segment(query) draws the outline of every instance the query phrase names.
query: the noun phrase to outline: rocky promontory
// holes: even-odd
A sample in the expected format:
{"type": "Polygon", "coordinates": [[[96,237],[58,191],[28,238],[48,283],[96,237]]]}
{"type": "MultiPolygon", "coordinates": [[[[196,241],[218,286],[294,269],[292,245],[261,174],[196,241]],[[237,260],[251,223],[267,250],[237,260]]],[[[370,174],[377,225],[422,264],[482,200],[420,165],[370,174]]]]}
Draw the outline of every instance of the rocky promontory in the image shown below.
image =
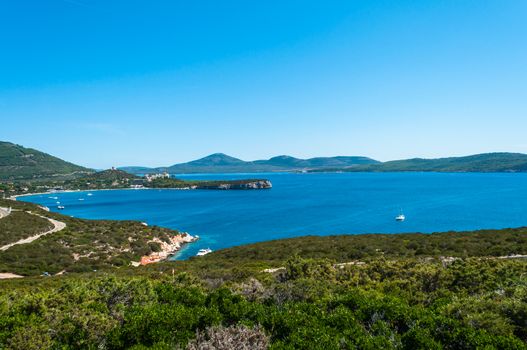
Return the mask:
{"type": "Polygon", "coordinates": [[[268,189],[272,188],[272,183],[268,180],[243,180],[239,181],[235,181],[223,182],[218,184],[214,183],[201,185],[195,188],[202,189],[208,189],[231,190],[240,190],[263,189],[268,189]]]}

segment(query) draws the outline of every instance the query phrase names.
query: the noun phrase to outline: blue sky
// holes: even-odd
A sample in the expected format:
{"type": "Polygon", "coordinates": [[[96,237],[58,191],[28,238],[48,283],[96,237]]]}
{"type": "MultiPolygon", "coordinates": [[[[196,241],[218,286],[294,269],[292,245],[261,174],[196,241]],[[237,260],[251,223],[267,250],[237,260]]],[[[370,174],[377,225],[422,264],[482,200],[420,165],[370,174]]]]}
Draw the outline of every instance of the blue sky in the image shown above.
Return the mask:
{"type": "Polygon", "coordinates": [[[36,148],[82,165],[101,168],[117,165],[167,165],[190,160],[220,151],[247,160],[266,158],[283,153],[301,157],[341,155],[365,155],[381,160],[415,157],[435,157],[495,151],[527,152],[527,2],[523,0],[284,1],[220,1],[0,0],[0,139],[36,148]]]}

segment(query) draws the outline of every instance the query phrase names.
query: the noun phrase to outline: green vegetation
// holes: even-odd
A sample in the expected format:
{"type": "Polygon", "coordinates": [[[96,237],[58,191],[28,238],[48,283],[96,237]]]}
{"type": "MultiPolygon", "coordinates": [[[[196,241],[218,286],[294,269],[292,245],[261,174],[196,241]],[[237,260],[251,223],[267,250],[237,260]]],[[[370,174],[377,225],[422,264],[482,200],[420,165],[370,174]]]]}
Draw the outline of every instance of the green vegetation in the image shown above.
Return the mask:
{"type": "Polygon", "coordinates": [[[247,189],[256,188],[261,189],[266,188],[270,188],[271,184],[268,180],[260,179],[227,180],[229,181],[221,180],[210,180],[206,181],[196,180],[183,180],[171,178],[159,178],[161,179],[156,179],[149,183],[145,183],[145,187],[156,188],[181,188],[204,189],[247,189]]]}
{"type": "Polygon", "coordinates": [[[263,349],[268,345],[273,349],[527,349],[527,263],[517,260],[466,258],[447,263],[434,259],[372,259],[363,264],[336,266],[331,259],[307,259],[297,255],[279,262],[283,269],[273,274],[261,271],[265,263],[254,260],[250,263],[231,261],[229,267],[222,265],[223,259],[213,253],[205,259],[163,264],[142,268],[44,278],[0,282],[0,347],[16,349],[89,348],[123,349],[172,349],[177,348],[198,349],[200,345],[225,344],[218,349],[237,348],[263,349]]]}
{"type": "Polygon", "coordinates": [[[523,172],[527,171],[527,155],[518,153],[488,153],[461,157],[454,157],[434,159],[423,159],[419,158],[384,162],[382,163],[366,157],[320,157],[308,159],[300,159],[288,156],[279,156],[266,160],[247,162],[222,154],[216,154],[191,162],[173,165],[174,166],[153,169],[141,167],[127,167],[122,169],[137,173],[145,173],[157,171],[167,171],[171,173],[207,173],[252,172],[295,171],[306,169],[313,172],[328,171],[373,172],[404,172],[411,171],[440,172],[523,172]]]}
{"type": "Polygon", "coordinates": [[[143,184],[143,179],[139,177],[121,170],[113,169],[106,170],[83,176],[76,179],[64,181],[57,184],[63,189],[70,190],[80,190],[101,189],[124,188],[129,188],[133,183],[143,184]]]}
{"type": "Polygon", "coordinates": [[[133,187],[140,188],[174,188],[179,189],[183,188],[188,189],[255,189],[270,188],[271,184],[268,180],[262,179],[222,180],[184,180],[173,178],[155,178],[150,180],[145,177],[137,176],[118,169],[110,169],[69,179],[60,179],[22,180],[0,184],[0,192],[6,197],[14,195],[48,192],[54,190],[86,190],[109,189],[125,189],[133,187]]]}
{"type": "Polygon", "coordinates": [[[95,348],[116,349],[232,348],[273,349],[527,349],[527,260],[512,254],[527,254],[527,228],[456,233],[381,235],[313,236],[267,242],[227,249],[185,261],[165,262],[137,268],[128,267],[129,261],[159,249],[150,241],[154,237],[165,239],[176,232],[159,228],[147,228],[138,223],[80,220],[42,211],[33,204],[3,200],[0,206],[11,206],[22,212],[30,210],[67,222],[67,229],[0,253],[0,271],[30,275],[68,271],[68,275],[0,281],[0,348],[15,349],[95,348]]]}
{"type": "Polygon", "coordinates": [[[21,211],[13,211],[11,214],[4,218],[0,219],[0,246],[15,242],[22,239],[50,230],[53,226],[49,221],[44,218],[21,211]]]}
{"type": "Polygon", "coordinates": [[[264,261],[271,264],[276,261],[283,261],[285,257],[295,254],[300,254],[304,257],[315,258],[327,258],[342,262],[358,259],[381,258],[402,258],[450,256],[455,257],[465,257],[504,256],[518,254],[527,256],[527,227],[514,229],[486,230],[466,232],[453,232],[426,234],[415,233],[409,234],[377,234],[322,236],[309,236],[264,242],[221,250],[212,255],[206,257],[202,260],[214,258],[220,261],[240,260],[253,261],[264,261]]]}
{"type": "MultiPolygon", "coordinates": [[[[147,227],[137,222],[123,221],[83,220],[45,211],[33,204],[16,201],[0,200],[0,206],[19,209],[0,221],[1,241],[7,244],[43,231],[50,226],[48,221],[24,212],[29,211],[64,222],[68,225],[64,230],[41,238],[31,243],[12,247],[8,250],[0,253],[0,272],[8,272],[26,275],[37,275],[44,272],[55,273],[62,271],[81,271],[129,265],[131,261],[138,261],[140,257],[160,250],[159,241],[169,242],[169,237],[179,232],[157,227],[147,227]]],[[[343,235],[326,237],[312,236],[265,242],[222,250],[198,260],[206,264],[234,268],[240,263],[264,263],[268,266],[276,266],[293,254],[299,254],[304,257],[318,259],[325,258],[341,262],[369,259],[416,258],[447,256],[464,258],[468,257],[505,256],[519,254],[527,254],[527,228],[492,230],[456,233],[414,234],[343,235]]]]}
{"type": "Polygon", "coordinates": [[[5,200],[0,200],[0,206],[10,206],[22,212],[14,212],[6,218],[0,220],[1,239],[6,243],[12,243],[33,232],[42,232],[42,228],[47,219],[43,222],[34,220],[35,216],[23,212],[29,211],[64,222],[68,226],[63,230],[40,238],[28,244],[16,245],[4,251],[0,251],[0,272],[6,272],[24,275],[39,275],[45,272],[53,274],[63,271],[70,272],[89,271],[113,267],[128,266],[131,261],[138,261],[140,257],[160,250],[160,242],[169,242],[171,237],[180,233],[176,231],[158,227],[146,227],[138,222],[127,221],[85,220],[73,218],[55,213],[47,212],[32,204],[5,200]],[[13,222],[12,217],[18,219],[20,215],[24,215],[23,220],[13,222]]]}
{"type": "Polygon", "coordinates": [[[27,148],[7,142],[0,142],[0,180],[8,180],[10,181],[24,179],[34,179],[59,176],[69,175],[92,172],[92,170],[73,164],[39,151],[27,148]]]}
{"type": "MultiPolygon", "coordinates": [[[[33,213],[67,223],[66,229],[0,252],[0,271],[28,276],[20,280],[0,280],[0,349],[199,349],[204,348],[237,349],[527,349],[527,258],[527,228],[422,234],[313,236],[265,242],[222,250],[202,257],[176,262],[164,262],[137,268],[130,267],[130,262],[156,251],[179,232],[130,221],[84,220],[48,212],[33,204],[0,199],[0,207],[11,207],[16,210],[0,221],[0,246],[50,229],[49,221],[33,213]],[[36,277],[46,271],[54,277],[36,277]]],[[[106,171],[68,178],[17,180],[0,184],[0,191],[9,194],[65,189],[128,188],[133,185],[157,188],[245,188],[262,180],[253,179],[234,181],[186,181],[170,178],[157,178],[151,181],[119,170],[106,171]]],[[[370,171],[525,171],[523,155],[494,154],[437,160],[413,160],[362,166],[370,171]]],[[[270,159],[274,164],[299,162],[287,156],[270,159]]],[[[222,167],[237,160],[217,157],[213,162],[222,167]]],[[[361,165],[346,170],[360,170],[361,165]]]]}
{"type": "Polygon", "coordinates": [[[321,157],[306,159],[300,159],[289,156],[278,156],[267,160],[245,161],[221,153],[217,153],[191,162],[177,164],[167,167],[156,168],[134,167],[124,167],[120,169],[135,173],[143,173],[162,172],[166,171],[172,174],[193,173],[232,173],[263,172],[292,171],[296,171],[304,169],[322,169],[338,167],[345,167],[363,164],[374,164],[378,162],[370,158],[364,157],[348,156],[326,157],[321,157]]]}
{"type": "Polygon", "coordinates": [[[527,155],[518,153],[490,153],[461,157],[455,157],[435,159],[422,159],[418,158],[385,162],[379,164],[361,165],[340,169],[334,168],[331,170],[336,170],[356,172],[405,172],[412,171],[435,172],[523,172],[527,171],[527,155]]]}

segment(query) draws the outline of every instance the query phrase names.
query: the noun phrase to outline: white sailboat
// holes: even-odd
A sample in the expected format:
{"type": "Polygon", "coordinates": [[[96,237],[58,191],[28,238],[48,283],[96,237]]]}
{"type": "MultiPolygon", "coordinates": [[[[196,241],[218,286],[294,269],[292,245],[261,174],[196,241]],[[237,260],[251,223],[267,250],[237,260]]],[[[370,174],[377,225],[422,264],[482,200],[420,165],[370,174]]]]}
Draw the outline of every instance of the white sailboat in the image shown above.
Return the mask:
{"type": "Polygon", "coordinates": [[[406,218],[402,211],[402,210],[401,208],[400,214],[395,217],[395,220],[398,221],[404,221],[406,218]]]}

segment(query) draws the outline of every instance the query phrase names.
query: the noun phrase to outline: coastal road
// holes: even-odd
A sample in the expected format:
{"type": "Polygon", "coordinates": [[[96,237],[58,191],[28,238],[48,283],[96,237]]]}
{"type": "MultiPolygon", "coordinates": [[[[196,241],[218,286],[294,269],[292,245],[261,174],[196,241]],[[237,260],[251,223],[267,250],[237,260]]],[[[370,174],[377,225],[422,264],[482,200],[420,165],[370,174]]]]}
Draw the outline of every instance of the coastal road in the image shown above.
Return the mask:
{"type": "Polygon", "coordinates": [[[54,226],[52,229],[42,233],[22,239],[13,243],[8,244],[0,247],[0,251],[4,251],[16,245],[25,244],[30,243],[46,235],[61,231],[66,228],[66,224],[63,222],[40,215],[29,212],[27,213],[41,217],[48,220],[54,226]]]}

